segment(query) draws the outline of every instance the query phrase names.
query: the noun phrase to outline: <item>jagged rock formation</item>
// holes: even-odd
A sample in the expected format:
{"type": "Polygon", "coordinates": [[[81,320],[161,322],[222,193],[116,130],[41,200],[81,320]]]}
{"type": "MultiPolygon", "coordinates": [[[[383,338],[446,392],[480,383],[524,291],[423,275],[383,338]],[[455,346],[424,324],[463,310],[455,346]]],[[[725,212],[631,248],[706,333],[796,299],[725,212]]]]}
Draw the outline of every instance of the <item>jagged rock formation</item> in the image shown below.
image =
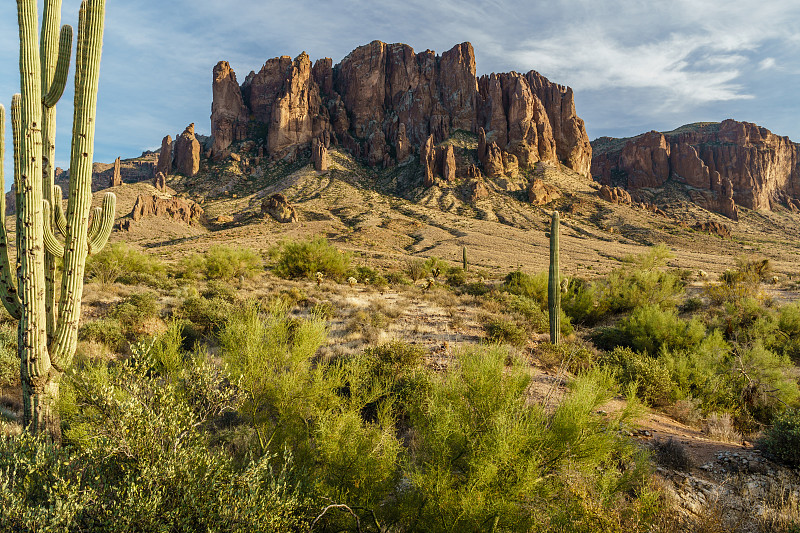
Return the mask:
{"type": "Polygon", "coordinates": [[[199,171],[200,153],[200,144],[195,135],[194,128],[194,123],[191,123],[175,141],[174,152],[174,165],[177,172],[188,177],[195,177],[199,171]]]}
{"type": "MultiPolygon", "coordinates": [[[[266,150],[272,159],[290,155],[296,146],[307,147],[316,138],[327,134],[331,142],[366,160],[372,166],[390,166],[407,160],[416,147],[421,153],[431,136],[435,146],[458,129],[476,133],[483,127],[485,143],[495,143],[495,159],[528,168],[537,161],[561,161],[578,172],[588,175],[591,149],[582,119],[576,117],[572,89],[552,83],[536,72],[497,74],[476,78],[475,55],[470,43],[462,43],[439,56],[429,50],[417,54],[409,45],[374,42],[356,49],[336,65],[328,57],[313,63],[305,52],[293,60],[288,55],[268,60],[258,72],[251,72],[240,87],[236,85],[236,76],[227,62],[220,62],[214,68],[212,116],[212,156],[223,157],[231,143],[243,139],[247,129],[262,131],[266,125],[266,150]]],[[[457,174],[449,161],[445,161],[446,178],[457,174]]],[[[425,182],[432,183],[432,172],[425,175],[425,182]]]]}
{"type": "Polygon", "coordinates": [[[316,171],[320,172],[328,170],[329,165],[328,152],[328,147],[323,139],[318,138],[314,138],[312,142],[312,162],[316,171]]]}
{"type": "Polygon", "coordinates": [[[183,198],[171,197],[167,198],[155,195],[139,195],[130,214],[132,221],[137,222],[143,218],[150,217],[161,217],[183,222],[189,225],[201,223],[204,217],[204,211],[200,205],[191,200],[183,198]]]}
{"type": "Polygon", "coordinates": [[[212,153],[221,156],[232,142],[243,140],[247,135],[248,110],[243,101],[242,94],[234,72],[227,61],[221,61],[214,67],[212,90],[213,94],[212,115],[212,122],[211,126],[214,133],[214,141],[212,147],[212,153]]]}
{"type": "Polygon", "coordinates": [[[117,187],[123,184],[120,167],[121,167],[121,158],[117,157],[114,163],[112,176],[109,182],[109,187],[117,187]]]}
{"type": "Polygon", "coordinates": [[[723,238],[731,238],[731,233],[730,229],[727,225],[714,221],[697,222],[692,228],[698,231],[717,235],[723,238]]]}
{"type": "Polygon", "coordinates": [[[162,172],[157,172],[153,182],[154,187],[160,192],[164,192],[166,189],[166,175],[162,172]]]}
{"type": "Polygon", "coordinates": [[[790,207],[800,196],[800,177],[798,147],[786,137],[777,136],[766,129],[750,123],[726,120],[721,123],[703,123],[684,126],[672,132],[662,133],[654,131],[629,139],[602,138],[595,141],[595,155],[592,162],[592,175],[603,184],[623,185],[630,191],[645,187],[658,188],[663,186],[667,180],[672,179],[686,186],[691,198],[701,206],[725,215],[734,220],[738,219],[737,204],[752,209],[770,209],[774,203],[782,203],[790,207]]]}
{"type": "Polygon", "coordinates": [[[171,136],[167,135],[162,140],[161,148],[156,165],[156,173],[162,173],[165,175],[171,174],[173,161],[173,144],[171,136]]]}
{"type": "Polygon", "coordinates": [[[598,195],[605,200],[613,203],[622,204],[632,204],[632,199],[629,193],[624,189],[617,187],[610,187],[604,184],[599,188],[598,195]]]}
{"type": "Polygon", "coordinates": [[[263,200],[262,199],[261,210],[262,217],[270,216],[279,222],[283,223],[298,222],[298,216],[295,208],[291,205],[283,194],[277,193],[263,200]]]}
{"type": "Polygon", "coordinates": [[[436,180],[439,176],[446,182],[451,183],[455,181],[456,177],[456,168],[455,151],[453,145],[449,144],[444,146],[434,146],[434,137],[432,134],[420,149],[420,162],[423,168],[423,185],[429,187],[435,184],[436,180]]]}

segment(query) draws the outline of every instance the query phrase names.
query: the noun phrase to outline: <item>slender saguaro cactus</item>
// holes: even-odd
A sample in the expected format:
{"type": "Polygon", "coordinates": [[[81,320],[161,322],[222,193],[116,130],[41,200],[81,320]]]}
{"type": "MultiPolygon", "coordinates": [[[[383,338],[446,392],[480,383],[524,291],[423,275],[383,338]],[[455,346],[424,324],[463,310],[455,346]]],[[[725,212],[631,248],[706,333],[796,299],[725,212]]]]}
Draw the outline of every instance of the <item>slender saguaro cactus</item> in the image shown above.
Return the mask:
{"type": "Polygon", "coordinates": [[[468,269],[467,253],[467,249],[466,246],[462,246],[462,262],[463,270],[466,272],[468,269]]]}
{"type": "MultiPolygon", "coordinates": [[[[80,9],[75,74],[75,93],[68,207],[66,216],[62,211],[61,190],[52,183],[55,137],[55,106],[63,93],[67,81],[72,45],[72,27],[60,25],[61,0],[45,0],[40,41],[38,37],[37,0],[17,0],[19,26],[21,94],[13,96],[11,109],[14,143],[15,188],[17,199],[17,268],[15,277],[8,256],[8,241],[4,218],[4,196],[0,202],[0,297],[11,315],[19,319],[18,348],[20,355],[25,427],[32,432],[47,432],[60,439],[60,423],[53,405],[58,396],[60,377],[75,354],[86,254],[100,250],[108,239],[114,219],[115,196],[107,195],[89,224],[91,204],[91,178],[99,71],[105,12],[105,0],[83,0],[80,9]],[[60,297],[56,303],[56,262],[63,259],[60,297]],[[53,232],[54,225],[65,236],[65,244],[61,244],[53,232]]],[[[4,155],[3,131],[0,126],[0,161],[4,155]]],[[[0,168],[0,186],[4,178],[0,168]]]]}
{"type": "Polygon", "coordinates": [[[559,344],[560,338],[561,289],[559,275],[559,215],[558,211],[554,211],[552,216],[550,236],[550,254],[548,296],[549,326],[551,343],[555,345],[559,344]]]}

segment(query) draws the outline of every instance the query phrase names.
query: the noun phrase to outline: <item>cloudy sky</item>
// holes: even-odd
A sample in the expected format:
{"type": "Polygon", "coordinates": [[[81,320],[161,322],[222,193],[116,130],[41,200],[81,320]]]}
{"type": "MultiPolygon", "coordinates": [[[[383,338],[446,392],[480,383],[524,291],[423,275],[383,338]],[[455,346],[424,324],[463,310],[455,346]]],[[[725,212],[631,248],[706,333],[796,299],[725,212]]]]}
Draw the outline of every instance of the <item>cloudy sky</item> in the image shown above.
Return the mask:
{"type": "MultiPolygon", "coordinates": [[[[537,70],[553,81],[574,87],[578,114],[585,119],[591,140],[602,135],[629,136],[653,129],[668,130],[689,122],[735,119],[753,122],[800,142],[800,2],[767,0],[674,0],[654,3],[641,0],[478,0],[354,0],[318,1],[209,0],[109,1],[100,90],[96,160],[107,162],[118,156],[131,157],[159,145],[161,136],[178,133],[192,121],[200,134],[210,131],[211,71],[217,60],[229,60],[241,81],[250,70],[258,70],[266,59],[280,55],[296,56],[305,49],[313,59],[328,56],[338,63],[351,49],[371,41],[406,42],[419,51],[429,48],[440,53],[463,41],[471,41],[476,51],[478,73],[537,70]]],[[[9,107],[11,94],[18,91],[18,34],[15,2],[4,0],[0,5],[0,102],[9,107]]],[[[70,89],[59,105],[58,164],[67,166],[72,94],[70,89]]],[[[76,26],[79,0],[64,0],[63,21],[76,26]]]]}

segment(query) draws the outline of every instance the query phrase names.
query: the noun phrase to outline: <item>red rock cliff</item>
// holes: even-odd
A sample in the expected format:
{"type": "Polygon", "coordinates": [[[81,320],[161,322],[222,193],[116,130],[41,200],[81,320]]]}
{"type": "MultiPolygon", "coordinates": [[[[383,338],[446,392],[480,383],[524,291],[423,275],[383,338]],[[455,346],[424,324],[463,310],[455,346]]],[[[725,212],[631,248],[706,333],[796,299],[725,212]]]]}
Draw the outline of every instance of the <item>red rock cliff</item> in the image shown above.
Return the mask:
{"type": "Polygon", "coordinates": [[[610,185],[614,181],[621,182],[629,191],[644,187],[661,187],[670,178],[689,186],[693,198],[714,196],[714,202],[721,202],[727,214],[731,212],[730,199],[739,205],[752,209],[770,209],[775,202],[783,203],[800,197],[800,176],[798,146],[786,137],[782,137],[752,123],[725,120],[721,123],[703,123],[685,126],[668,133],[652,132],[626,140],[603,138],[595,141],[595,156],[592,161],[592,175],[601,182],[610,185]]]}
{"type": "Polygon", "coordinates": [[[267,125],[267,149],[272,156],[298,145],[306,145],[322,134],[330,134],[331,141],[368,160],[371,165],[390,165],[405,160],[412,151],[418,151],[431,135],[437,144],[458,129],[476,133],[483,127],[488,139],[504,151],[515,156],[523,167],[541,160],[562,162],[587,176],[590,172],[591,149],[583,122],[576,114],[571,89],[552,83],[536,72],[499,74],[477,78],[474,51],[470,43],[462,43],[439,56],[429,50],[417,53],[408,45],[375,41],[356,49],[334,67],[329,57],[312,64],[305,52],[293,60],[287,56],[269,59],[258,73],[251,72],[237,92],[234,87],[236,76],[225,61],[214,68],[214,100],[212,111],[213,153],[222,155],[231,143],[240,139],[243,117],[248,116],[250,126],[267,125]]]}

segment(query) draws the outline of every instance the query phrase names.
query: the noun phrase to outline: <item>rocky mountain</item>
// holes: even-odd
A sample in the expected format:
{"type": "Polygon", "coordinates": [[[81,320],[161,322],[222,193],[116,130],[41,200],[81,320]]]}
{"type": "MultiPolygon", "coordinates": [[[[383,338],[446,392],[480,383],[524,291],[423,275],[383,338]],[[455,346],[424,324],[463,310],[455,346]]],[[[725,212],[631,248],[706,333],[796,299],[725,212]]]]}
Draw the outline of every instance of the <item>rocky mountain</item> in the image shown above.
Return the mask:
{"type": "MultiPolygon", "coordinates": [[[[213,96],[211,124],[213,142],[208,155],[219,161],[229,155],[232,142],[257,139],[260,154],[277,160],[307,147],[316,139],[315,154],[336,144],[375,167],[391,167],[431,145],[440,143],[457,130],[483,134],[492,162],[515,159],[520,168],[530,168],[538,161],[559,162],[588,177],[592,153],[583,121],[576,114],[572,89],[551,82],[537,72],[492,74],[477,77],[474,51],[471,43],[462,43],[440,55],[428,50],[416,54],[409,45],[374,42],[357,48],[335,66],[329,57],[313,62],[305,52],[294,59],[286,55],[268,60],[258,72],[249,72],[241,86],[228,62],[222,60],[213,68],[213,96]]],[[[438,166],[451,175],[450,161],[445,153],[438,166]]]]}
{"type": "Polygon", "coordinates": [[[644,188],[662,188],[670,179],[684,185],[690,197],[701,206],[734,219],[738,218],[738,206],[761,210],[770,210],[777,205],[783,205],[794,211],[800,209],[800,176],[798,146],[786,137],[782,137],[752,123],[726,120],[720,123],[699,123],[684,126],[673,131],[664,133],[653,131],[628,139],[599,138],[592,143],[594,151],[591,169],[592,176],[603,184],[623,187],[633,194],[644,188]]]}

